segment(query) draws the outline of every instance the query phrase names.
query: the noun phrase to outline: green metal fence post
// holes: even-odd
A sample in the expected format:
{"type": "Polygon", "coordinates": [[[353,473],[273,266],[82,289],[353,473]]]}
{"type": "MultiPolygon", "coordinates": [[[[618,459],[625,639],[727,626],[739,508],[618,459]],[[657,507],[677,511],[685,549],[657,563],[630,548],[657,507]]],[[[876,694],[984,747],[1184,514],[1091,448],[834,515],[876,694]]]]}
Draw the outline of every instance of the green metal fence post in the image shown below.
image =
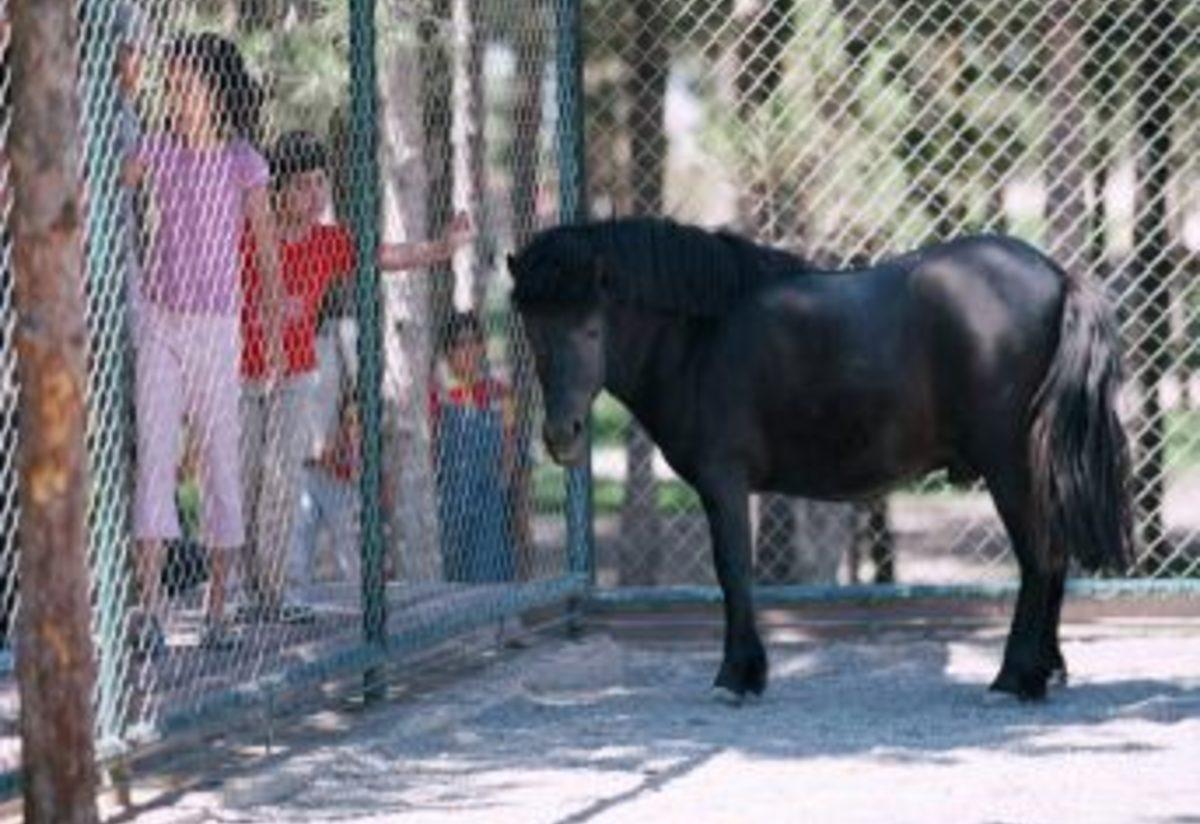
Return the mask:
{"type": "Polygon", "coordinates": [[[92,486],[88,502],[88,535],[95,589],[94,614],[98,660],[96,711],[97,732],[102,745],[112,745],[122,734],[123,653],[122,632],[126,617],[129,539],[128,390],[131,373],[127,326],[128,252],[124,234],[136,229],[125,225],[121,204],[118,95],[115,67],[118,47],[113,29],[116,0],[88,0],[82,4],[82,64],[84,173],[87,193],[85,257],[86,307],[90,348],[88,448],[92,486]]]}
{"type": "MultiPolygon", "coordinates": [[[[560,173],[559,188],[559,220],[565,224],[587,220],[586,175],[584,154],[582,16],[580,0],[556,0],[555,11],[556,35],[556,82],[558,111],[556,140],[560,173]]],[[[592,474],[589,448],[587,461],[584,466],[571,469],[567,474],[567,496],[566,507],[569,573],[584,577],[590,584],[594,576],[594,541],[592,503],[592,474]]],[[[577,605],[572,603],[571,618],[573,624],[578,622],[577,605]]]]}
{"type": "MultiPolygon", "coordinates": [[[[355,283],[359,367],[357,388],[362,437],[360,536],[364,641],[370,646],[383,647],[386,643],[386,592],[384,579],[381,486],[382,463],[381,336],[377,268],[378,225],[380,201],[377,156],[376,52],[375,6],[374,0],[351,0],[349,22],[351,107],[350,162],[353,197],[351,216],[357,248],[355,283]]],[[[379,666],[372,666],[364,672],[364,696],[369,700],[381,698],[384,690],[379,666]]]]}

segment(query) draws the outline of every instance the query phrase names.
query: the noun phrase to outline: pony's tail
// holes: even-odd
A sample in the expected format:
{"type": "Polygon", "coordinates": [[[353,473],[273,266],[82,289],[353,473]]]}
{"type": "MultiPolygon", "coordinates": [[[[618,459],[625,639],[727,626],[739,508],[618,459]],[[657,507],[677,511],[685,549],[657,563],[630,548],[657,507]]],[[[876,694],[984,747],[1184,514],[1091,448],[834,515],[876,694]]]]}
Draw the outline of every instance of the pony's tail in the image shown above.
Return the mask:
{"type": "Polygon", "coordinates": [[[1065,293],[1057,351],[1034,401],[1030,444],[1034,502],[1034,545],[1044,561],[1072,556],[1087,570],[1110,569],[1122,573],[1129,569],[1132,558],[1131,505],[1129,487],[1130,462],[1126,434],[1117,413],[1117,398],[1122,380],[1118,330],[1106,296],[1085,281],[1065,274],[1065,293]]]}

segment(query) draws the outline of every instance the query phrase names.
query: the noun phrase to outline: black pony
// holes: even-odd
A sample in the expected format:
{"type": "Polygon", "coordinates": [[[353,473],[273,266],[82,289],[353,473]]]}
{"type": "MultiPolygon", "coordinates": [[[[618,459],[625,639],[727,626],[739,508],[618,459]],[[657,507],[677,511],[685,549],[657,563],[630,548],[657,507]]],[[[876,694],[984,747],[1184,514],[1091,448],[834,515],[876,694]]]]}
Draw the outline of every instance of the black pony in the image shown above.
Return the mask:
{"type": "Polygon", "coordinates": [[[552,457],[566,465],[583,459],[588,408],[602,387],[624,402],[654,439],[675,471],[698,491],[708,517],[726,616],[724,656],[715,684],[736,698],[765,689],[768,662],[755,623],[751,592],[748,494],[759,490],[834,500],[869,497],[943,467],[956,479],[984,478],[1019,559],[1021,583],[1002,667],[991,688],[1029,699],[1043,697],[1050,677],[1066,678],[1057,631],[1069,556],[1088,569],[1128,567],[1131,545],[1126,438],[1114,406],[1121,379],[1116,330],[1102,295],[1017,239],[990,236],[962,238],[856,271],[818,272],[797,257],[735,236],[648,218],[555,228],[540,233],[509,264],[515,282],[513,296],[533,350],[545,405],[544,441],[552,457]]]}

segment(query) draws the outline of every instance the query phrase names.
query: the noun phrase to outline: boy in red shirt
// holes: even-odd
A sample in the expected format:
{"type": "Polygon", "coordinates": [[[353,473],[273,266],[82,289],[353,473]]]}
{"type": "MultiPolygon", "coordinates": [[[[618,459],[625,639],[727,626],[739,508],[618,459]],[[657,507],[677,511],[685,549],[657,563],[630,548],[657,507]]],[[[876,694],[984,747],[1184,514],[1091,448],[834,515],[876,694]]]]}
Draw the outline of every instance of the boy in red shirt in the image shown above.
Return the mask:
{"type": "MultiPolygon", "coordinates": [[[[319,139],[308,131],[292,131],[281,136],[270,155],[273,200],[280,246],[280,266],[284,289],[283,323],[285,375],[269,376],[266,364],[261,283],[250,236],[244,237],[242,328],[242,477],[247,530],[244,558],[244,577],[252,620],[309,621],[312,611],[284,603],[284,569],[291,535],[307,428],[300,423],[310,381],[317,367],[316,336],[321,303],[332,286],[354,272],[355,240],[344,226],[322,223],[328,208],[327,152],[319,139]]],[[[399,271],[419,268],[450,258],[456,249],[469,240],[470,224],[460,214],[442,240],[379,245],[378,264],[381,271],[399,271]]]]}

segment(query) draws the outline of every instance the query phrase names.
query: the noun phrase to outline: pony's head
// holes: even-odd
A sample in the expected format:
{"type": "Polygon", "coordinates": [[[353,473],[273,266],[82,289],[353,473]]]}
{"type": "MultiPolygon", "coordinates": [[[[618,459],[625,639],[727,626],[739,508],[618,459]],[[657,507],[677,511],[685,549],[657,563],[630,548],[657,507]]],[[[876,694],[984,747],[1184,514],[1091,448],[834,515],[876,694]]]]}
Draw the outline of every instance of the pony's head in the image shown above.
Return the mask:
{"type": "Polygon", "coordinates": [[[513,299],[533,353],[545,411],[543,440],[553,460],[564,465],[577,465],[587,457],[586,423],[591,405],[604,383],[605,368],[604,283],[601,264],[584,239],[567,227],[542,232],[516,256],[509,256],[508,263],[514,282],[513,299]]]}

